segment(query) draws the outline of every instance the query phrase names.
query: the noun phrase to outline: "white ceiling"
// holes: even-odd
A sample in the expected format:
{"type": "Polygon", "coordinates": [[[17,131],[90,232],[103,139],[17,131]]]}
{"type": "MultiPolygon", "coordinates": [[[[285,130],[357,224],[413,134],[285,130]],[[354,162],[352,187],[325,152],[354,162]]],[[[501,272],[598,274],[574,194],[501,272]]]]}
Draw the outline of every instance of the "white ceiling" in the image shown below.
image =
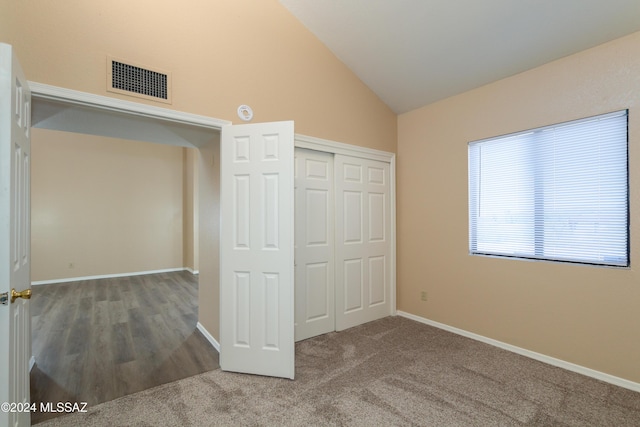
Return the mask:
{"type": "Polygon", "coordinates": [[[640,0],[279,0],[286,7],[396,113],[403,113],[439,100],[521,72],[554,60],[640,30],[640,0]]]}

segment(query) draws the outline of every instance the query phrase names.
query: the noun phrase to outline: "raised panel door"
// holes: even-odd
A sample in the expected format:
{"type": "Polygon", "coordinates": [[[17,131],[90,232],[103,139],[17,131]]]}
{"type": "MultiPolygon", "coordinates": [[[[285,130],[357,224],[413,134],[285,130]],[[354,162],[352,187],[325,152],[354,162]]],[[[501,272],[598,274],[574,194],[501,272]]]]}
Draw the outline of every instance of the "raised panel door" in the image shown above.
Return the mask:
{"type": "Polygon", "coordinates": [[[391,225],[390,198],[390,169],[388,163],[340,155],[334,156],[336,199],[336,226],[335,265],[338,281],[336,285],[336,330],[341,330],[391,315],[391,252],[390,229],[391,225]]]}
{"type": "Polygon", "coordinates": [[[334,210],[333,155],[305,149],[296,148],[295,153],[295,281],[296,301],[295,318],[296,322],[295,337],[297,341],[330,332],[335,330],[334,262],[333,258],[334,244],[334,210]]]}
{"type": "Polygon", "coordinates": [[[293,121],[232,126],[222,128],[221,157],[221,180],[220,327],[220,364],[222,370],[289,378],[294,378],[294,265],[293,146],[293,121]]]}

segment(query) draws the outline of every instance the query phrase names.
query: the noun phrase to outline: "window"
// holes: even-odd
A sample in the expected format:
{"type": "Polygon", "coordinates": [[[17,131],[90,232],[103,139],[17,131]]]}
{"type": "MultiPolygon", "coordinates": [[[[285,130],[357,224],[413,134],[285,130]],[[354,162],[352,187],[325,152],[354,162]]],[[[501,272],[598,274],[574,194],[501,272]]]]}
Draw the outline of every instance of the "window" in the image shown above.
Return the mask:
{"type": "Polygon", "coordinates": [[[627,110],[470,143],[468,147],[470,248],[471,254],[477,254],[619,266],[629,266],[628,158],[627,110]]]}

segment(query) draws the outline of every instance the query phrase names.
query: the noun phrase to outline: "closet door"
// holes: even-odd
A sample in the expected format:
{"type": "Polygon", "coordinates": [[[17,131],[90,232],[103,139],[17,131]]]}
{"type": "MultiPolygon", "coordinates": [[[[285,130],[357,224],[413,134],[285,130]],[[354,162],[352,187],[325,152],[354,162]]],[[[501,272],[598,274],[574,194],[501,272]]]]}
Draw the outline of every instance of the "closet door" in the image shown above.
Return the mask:
{"type": "Polygon", "coordinates": [[[390,169],[387,163],[340,155],[334,155],[336,201],[336,243],[335,247],[336,277],[336,330],[340,331],[357,325],[389,316],[391,312],[391,260],[390,169]]]}
{"type": "Polygon", "coordinates": [[[333,154],[297,148],[295,152],[295,321],[295,340],[298,341],[330,332],[335,331],[334,260],[334,197],[333,154]]]}

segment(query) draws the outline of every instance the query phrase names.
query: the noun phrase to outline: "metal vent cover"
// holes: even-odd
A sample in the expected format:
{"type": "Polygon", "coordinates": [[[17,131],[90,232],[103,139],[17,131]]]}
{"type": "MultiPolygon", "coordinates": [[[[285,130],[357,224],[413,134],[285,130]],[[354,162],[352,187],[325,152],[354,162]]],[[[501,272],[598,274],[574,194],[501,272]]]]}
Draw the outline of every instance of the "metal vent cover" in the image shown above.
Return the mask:
{"type": "Polygon", "coordinates": [[[107,91],[118,93],[161,102],[171,104],[171,74],[167,72],[127,61],[120,60],[112,57],[107,57],[107,91]]]}

